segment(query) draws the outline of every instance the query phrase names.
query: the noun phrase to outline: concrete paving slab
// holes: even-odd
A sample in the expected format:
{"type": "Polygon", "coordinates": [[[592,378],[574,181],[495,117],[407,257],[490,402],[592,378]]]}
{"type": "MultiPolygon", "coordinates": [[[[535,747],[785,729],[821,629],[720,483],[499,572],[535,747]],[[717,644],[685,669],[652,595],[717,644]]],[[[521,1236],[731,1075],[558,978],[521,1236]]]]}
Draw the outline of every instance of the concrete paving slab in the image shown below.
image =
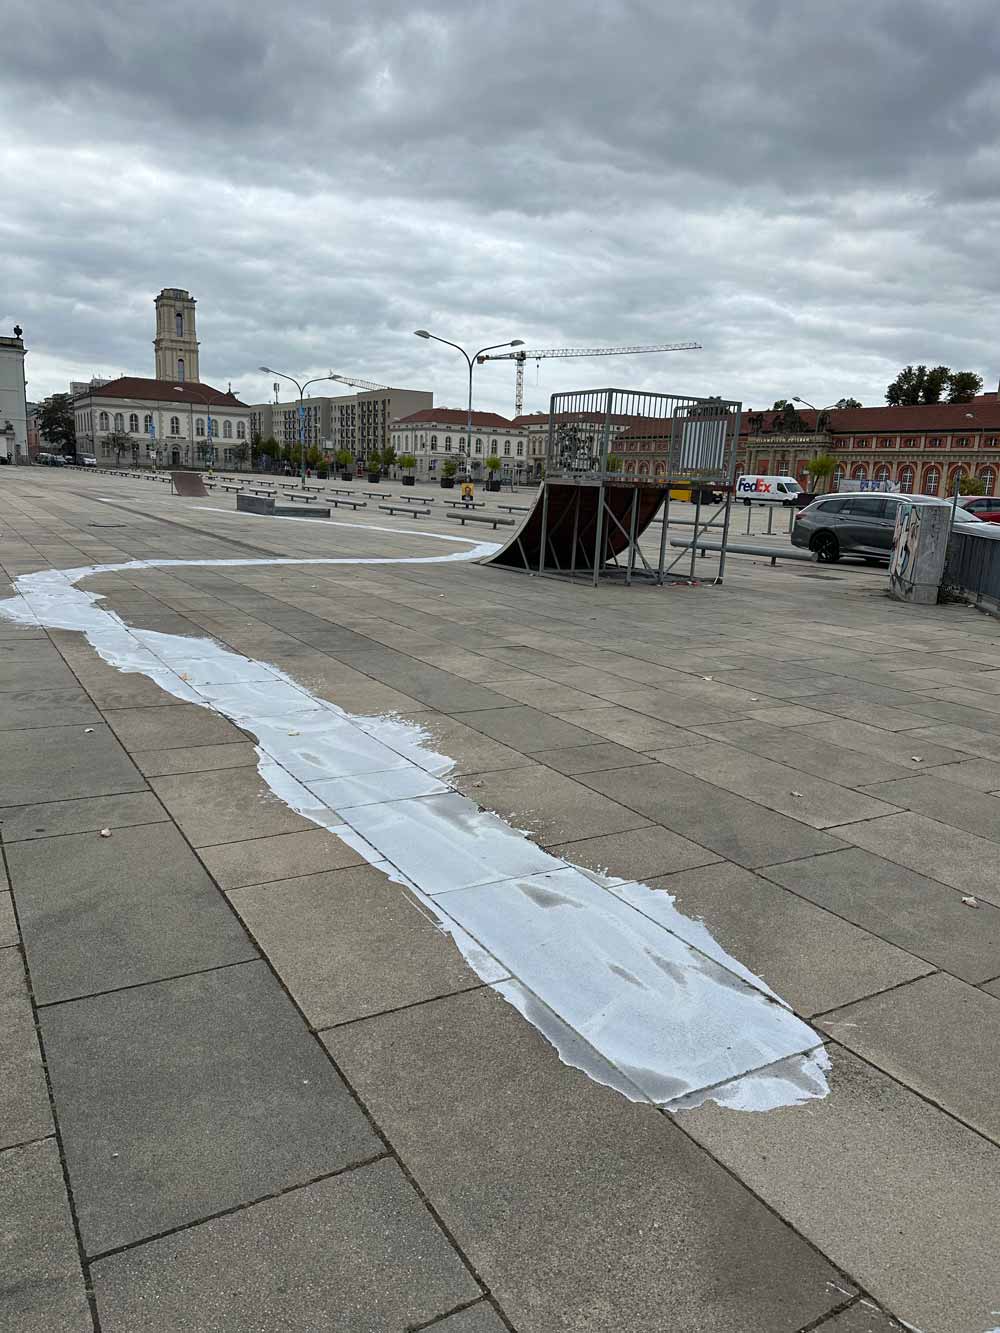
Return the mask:
{"type": "Polygon", "coordinates": [[[159,776],[150,779],[150,784],[173,818],[196,848],[316,829],[315,824],[294,812],[273,794],[255,768],[240,767],[214,772],[209,776],[195,773],[159,776]]]}
{"type": "Polygon", "coordinates": [[[37,838],[99,830],[105,827],[114,829],[143,824],[166,822],[168,817],[154,794],[148,790],[117,795],[49,802],[19,807],[6,807],[0,816],[0,827],[5,844],[37,838]]]}
{"type": "Polygon", "coordinates": [[[435,1333],[506,1333],[508,1326],[502,1322],[493,1307],[486,1302],[481,1302],[462,1311],[447,1317],[434,1326],[435,1333]]]}
{"type": "MultiPolygon", "coordinates": [[[[769,759],[844,787],[853,787],[873,782],[908,776],[913,768],[912,761],[906,767],[828,743],[813,748],[797,733],[787,733],[768,728],[767,735],[726,735],[727,727],[716,729],[720,734],[716,737],[762,758],[769,759]]],[[[738,722],[728,727],[739,727],[738,722]]]]}
{"type": "Polygon", "coordinates": [[[795,1333],[845,1298],[828,1285],[838,1275],[819,1255],[690,1142],[674,1123],[647,1105],[633,1104],[563,1064],[546,1041],[489,988],[338,1029],[325,1036],[333,1055],[418,1178],[426,1195],[519,1333],[551,1333],[553,1329],[645,1333],[730,1333],[736,1328],[795,1333]]]}
{"type": "Polygon", "coordinates": [[[324,1028],[481,984],[478,976],[469,968],[453,942],[419,908],[402,887],[368,864],[262,886],[233,890],[229,898],[314,1028],[324,1028]]]}
{"type": "MultiPolygon", "coordinates": [[[[912,730],[907,734],[914,739],[925,740],[943,744],[963,753],[1000,762],[1000,735],[977,730],[972,727],[945,723],[932,726],[923,725],[912,730]]],[[[948,765],[949,770],[958,765],[948,765]]]]}
{"type": "Polygon", "coordinates": [[[641,752],[671,746],[693,744],[699,739],[694,733],[662,721],[650,718],[621,705],[615,705],[602,709],[588,709],[561,715],[563,720],[618,744],[641,752]]]}
{"type": "MultiPolygon", "coordinates": [[[[481,1294],[479,1287],[395,1162],[382,1160],[98,1262],[93,1270],[103,1333],[166,1333],[189,1327],[205,1333],[245,1333],[252,1329],[305,1333],[334,1328],[339,1333],[404,1333],[481,1294]]],[[[447,1320],[433,1328],[448,1328],[447,1320]]]]}
{"type": "Polygon", "coordinates": [[[865,1298],[860,1298],[845,1310],[816,1325],[816,1333],[903,1333],[903,1326],[865,1298]]]}
{"type": "Polygon", "coordinates": [[[585,869],[627,880],[647,880],[652,876],[661,875],[719,861],[716,854],[658,825],[649,825],[623,833],[582,839],[548,847],[553,854],[585,869]]]}
{"type": "Polygon", "coordinates": [[[538,752],[533,757],[538,763],[544,764],[560,773],[571,775],[582,772],[599,771],[615,768],[632,766],[643,762],[643,757],[637,751],[609,742],[599,742],[591,745],[574,746],[563,749],[538,752]]]}
{"type": "Polygon", "coordinates": [[[321,828],[314,827],[305,831],[237,842],[203,849],[200,853],[201,858],[219,885],[226,890],[290,879],[364,863],[364,858],[334,833],[321,828]]]}
{"type": "Polygon", "coordinates": [[[1000,909],[984,903],[976,912],[961,903],[962,893],[858,847],[834,853],[764,868],[760,873],[875,935],[892,942],[908,952],[973,984],[1000,975],[1000,909]]]}
{"type": "Polygon", "coordinates": [[[51,690],[78,689],[78,681],[69,668],[58,655],[54,657],[30,661],[18,661],[0,660],[0,693],[23,691],[27,682],[36,690],[51,690]]]}
{"type": "Polygon", "coordinates": [[[874,796],[902,808],[924,814],[951,826],[996,841],[1000,838],[1000,799],[992,795],[973,791],[956,783],[944,781],[933,774],[876,784],[863,788],[874,796]]]}
{"type": "Polygon", "coordinates": [[[0,1318],[10,1333],[92,1333],[93,1327],[56,1145],[52,1138],[0,1153],[0,1271],[3,1275],[0,1287],[0,1318]]]}
{"type": "Polygon", "coordinates": [[[176,703],[169,707],[105,709],[105,718],[127,750],[164,749],[210,744],[238,743],[248,739],[245,734],[225,718],[207,709],[194,704],[176,703]]]}
{"type": "Polygon", "coordinates": [[[652,752],[662,762],[815,828],[821,828],[893,813],[896,808],[885,801],[866,796],[782,764],[747,753],[733,746],[710,742],[699,746],[652,752]]]}
{"type": "Polygon", "coordinates": [[[498,814],[514,827],[528,830],[534,841],[543,846],[585,837],[612,834],[645,826],[649,821],[644,817],[582,786],[576,781],[539,764],[506,772],[456,778],[453,785],[482,807],[498,814]]]}
{"type": "Polygon", "coordinates": [[[718,854],[748,867],[763,865],[777,859],[794,859],[820,852],[836,850],[842,845],[829,835],[685,773],[672,765],[660,764],[655,768],[646,766],[580,775],[577,780],[718,854]]]}
{"type": "Polygon", "coordinates": [[[724,863],[658,877],[649,886],[663,889],[676,898],[676,905],[685,915],[703,920],[716,940],[730,953],[761,978],[797,1012],[807,1017],[848,1001],[838,998],[849,995],[858,998],[928,973],[931,965],[741,868],[724,863]]]}
{"type": "Polygon", "coordinates": [[[991,995],[1000,997],[1000,977],[982,985],[981,989],[991,995]]]}
{"type": "Polygon", "coordinates": [[[996,1307],[996,1275],[1000,1269],[1000,1149],[882,1073],[834,1045],[830,1096],[803,1107],[779,1108],[760,1115],[727,1111],[710,1104],[684,1115],[684,1129],[749,1186],[784,1219],[866,1289],[876,1301],[913,1326],[936,1333],[984,1333],[996,1307]]]}
{"type": "Polygon", "coordinates": [[[998,843],[961,830],[918,813],[905,812],[866,822],[844,825],[831,830],[838,838],[865,848],[970,895],[1000,906],[1000,877],[997,872],[998,843]]]}
{"type": "Polygon", "coordinates": [[[591,733],[560,718],[526,706],[513,704],[507,707],[465,712],[461,720],[467,725],[501,743],[528,755],[545,750],[592,744],[594,739],[591,733]]]}
{"type": "Polygon", "coordinates": [[[811,725],[803,732],[804,744],[829,743],[883,760],[887,760],[913,768],[913,755],[920,755],[922,768],[961,760],[964,756],[961,752],[932,741],[922,740],[917,747],[906,733],[897,734],[863,723],[844,719],[811,725]]]}
{"type": "MultiPolygon", "coordinates": [[[[0,948],[16,945],[20,940],[16,922],[11,896],[4,887],[0,892],[0,948]]],[[[3,883],[6,886],[6,875],[1,878],[3,883]]]]}
{"type": "Polygon", "coordinates": [[[187,843],[171,823],[116,830],[109,839],[90,832],[21,842],[8,847],[7,854],[37,1004],[46,1004],[254,958],[257,953],[187,843]]]}
{"type": "MultiPolygon", "coordinates": [[[[966,760],[960,763],[940,766],[934,770],[934,776],[943,781],[953,782],[977,791],[988,792],[995,795],[1000,789],[1000,759],[979,758],[966,760]]],[[[996,749],[1000,754],[1000,745],[996,749]]]]}
{"type": "Polygon", "coordinates": [[[42,1011],[43,1034],[83,1242],[91,1255],[159,1233],[354,1164],[382,1151],[382,1145],[264,963],[251,963],[61,1005],[42,1011]]]}
{"type": "MultiPolygon", "coordinates": [[[[24,688],[0,694],[0,731],[4,731],[24,728],[62,725],[71,726],[85,726],[99,723],[102,719],[85,692],[77,688],[50,690],[24,688]]],[[[30,678],[31,668],[26,663],[25,676],[30,678]]]]}
{"type": "Polygon", "coordinates": [[[996,1071],[992,1053],[1000,1048],[1000,1001],[977,987],[939,973],[844,1007],[818,1021],[817,1025],[846,1047],[931,1100],[994,1141],[1000,1144],[1000,1106],[996,1094],[996,1071]]]}
{"type": "Polygon", "coordinates": [[[50,727],[8,732],[4,737],[4,762],[0,769],[0,806],[12,806],[144,790],[148,786],[108,727],[100,722],[89,734],[81,727],[50,727]]]}
{"type": "Polygon", "coordinates": [[[23,963],[18,949],[4,947],[0,952],[0,1149],[42,1137],[53,1132],[47,1087],[37,1040],[23,963]]]}
{"type": "Polygon", "coordinates": [[[178,773],[205,772],[234,767],[255,766],[257,762],[257,749],[252,741],[243,741],[212,745],[134,751],[131,756],[137,767],[147,776],[159,776],[178,773]]]}

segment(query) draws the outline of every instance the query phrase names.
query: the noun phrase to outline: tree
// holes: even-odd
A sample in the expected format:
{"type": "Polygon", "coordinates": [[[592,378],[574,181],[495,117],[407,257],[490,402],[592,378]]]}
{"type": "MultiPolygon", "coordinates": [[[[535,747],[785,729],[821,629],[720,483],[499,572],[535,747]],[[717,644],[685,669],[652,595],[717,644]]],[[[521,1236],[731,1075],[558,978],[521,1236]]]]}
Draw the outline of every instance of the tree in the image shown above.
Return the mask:
{"type": "Polygon", "coordinates": [[[113,431],[106,436],[104,442],[106,448],[114,453],[116,466],[120,466],[123,452],[132,455],[133,449],[137,449],[137,444],[128,433],[121,431],[113,431]]]}
{"type": "Polygon", "coordinates": [[[965,475],[961,475],[959,486],[960,494],[965,495],[982,495],[986,494],[986,485],[982,478],[965,475]]]}
{"type": "Polygon", "coordinates": [[[458,462],[453,458],[447,458],[442,465],[442,473],[447,478],[453,478],[458,470],[458,462]]]}
{"type": "Polygon", "coordinates": [[[818,454],[811,459],[807,465],[807,472],[814,483],[821,480],[826,481],[832,474],[836,466],[837,460],[829,454],[818,454]]]}
{"type": "Polygon", "coordinates": [[[488,472],[492,475],[499,471],[502,465],[500,457],[494,454],[492,454],[485,458],[485,466],[488,472]]]}
{"type": "Polygon", "coordinates": [[[381,451],[380,456],[380,462],[383,469],[387,470],[393,466],[397,460],[397,456],[396,451],[393,446],[387,445],[381,451]]]}
{"type": "Polygon", "coordinates": [[[318,469],[324,462],[324,455],[317,445],[312,445],[306,449],[306,462],[308,466],[314,470],[318,469]]]}
{"type": "Polygon", "coordinates": [[[398,463],[401,468],[409,472],[413,470],[416,466],[417,460],[415,456],[411,454],[406,453],[398,458],[398,463]]]}
{"type": "Polygon", "coordinates": [[[60,452],[75,452],[76,441],[75,422],[72,397],[67,394],[54,394],[43,401],[38,411],[37,422],[40,436],[49,444],[56,446],[60,452]]]}
{"type": "Polygon", "coordinates": [[[246,442],[242,442],[233,447],[232,452],[233,457],[241,469],[245,465],[250,453],[250,448],[246,442]]]}
{"type": "Polygon", "coordinates": [[[774,401],[771,411],[779,412],[789,406],[789,399],[782,398],[774,401]]]}
{"type": "Polygon", "coordinates": [[[354,461],[354,455],[349,449],[342,447],[335,453],[335,462],[342,471],[348,471],[353,467],[354,461]]]}
{"type": "Polygon", "coordinates": [[[948,403],[955,403],[970,402],[983,388],[983,378],[975,372],[969,371],[960,371],[951,374],[948,381],[948,403]]]}
{"type": "Polygon", "coordinates": [[[854,397],[840,398],[835,405],[836,408],[841,410],[861,408],[864,405],[854,397]]]}

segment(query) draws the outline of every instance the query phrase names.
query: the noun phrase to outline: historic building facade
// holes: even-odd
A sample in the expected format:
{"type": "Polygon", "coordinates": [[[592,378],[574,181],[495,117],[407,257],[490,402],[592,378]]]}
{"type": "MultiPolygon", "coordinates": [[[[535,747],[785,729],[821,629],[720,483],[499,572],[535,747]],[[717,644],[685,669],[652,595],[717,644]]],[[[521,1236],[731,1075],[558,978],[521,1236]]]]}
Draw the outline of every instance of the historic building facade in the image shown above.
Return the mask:
{"type": "MultiPolygon", "coordinates": [[[[418,460],[415,473],[419,478],[431,479],[440,474],[444,463],[451,458],[461,466],[464,462],[467,442],[467,410],[428,407],[391,422],[389,429],[392,446],[398,455],[411,454],[418,460]]],[[[501,461],[500,477],[512,480],[525,473],[527,461],[528,429],[495,413],[474,411],[472,415],[472,440],[471,471],[473,477],[485,477],[485,458],[496,455],[501,461]]]]}

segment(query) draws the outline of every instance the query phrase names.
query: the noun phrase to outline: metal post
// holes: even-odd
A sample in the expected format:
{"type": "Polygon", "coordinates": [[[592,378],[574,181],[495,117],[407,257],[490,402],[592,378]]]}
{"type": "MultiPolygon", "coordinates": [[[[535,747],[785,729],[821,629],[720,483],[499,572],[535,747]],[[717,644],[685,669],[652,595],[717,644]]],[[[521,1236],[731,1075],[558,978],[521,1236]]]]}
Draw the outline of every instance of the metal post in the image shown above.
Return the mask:
{"type": "Polygon", "coordinates": [[[723,581],[731,516],[731,508],[733,503],[736,474],[735,461],[740,432],[741,413],[736,411],[734,421],[732,422],[733,440],[726,496],[725,513],[717,578],[717,583],[721,585],[723,581]]]}
{"type": "Polygon", "coordinates": [[[747,510],[746,519],[747,517],[746,535],[751,535],[751,527],[752,505],[748,503],[747,506],[747,510]]]}
{"type": "Polygon", "coordinates": [[[539,553],[538,574],[544,573],[547,536],[547,527],[549,492],[548,482],[543,482],[543,489],[539,553]]]}
{"type": "Polygon", "coordinates": [[[768,505],[768,516],[767,535],[772,535],[773,507],[773,505],[768,505]]]}
{"type": "Polygon", "coordinates": [[[594,560],[593,561],[593,586],[598,587],[599,576],[603,563],[603,547],[602,538],[604,510],[604,482],[602,477],[598,487],[598,498],[596,510],[594,560]]]}
{"type": "Polygon", "coordinates": [[[580,488],[578,485],[575,490],[574,501],[574,514],[571,558],[570,573],[571,577],[575,577],[579,523],[580,501],[580,488]]]}
{"type": "Polygon", "coordinates": [[[692,541],[690,578],[695,579],[696,549],[695,543],[699,536],[701,501],[701,488],[699,486],[696,492],[696,502],[695,527],[692,541]]]}
{"type": "Polygon", "coordinates": [[[472,451],[472,435],[473,385],[473,373],[474,361],[463,351],[463,355],[465,355],[468,362],[468,398],[466,444],[466,461],[465,474],[471,477],[472,451]]]}
{"type": "Polygon", "coordinates": [[[670,494],[670,485],[668,480],[664,492],[658,568],[658,584],[662,586],[668,533],[670,494]]]}
{"type": "Polygon", "coordinates": [[[303,391],[300,385],[299,396],[299,429],[300,451],[300,485],[304,490],[305,484],[305,436],[303,391]]]}
{"type": "Polygon", "coordinates": [[[633,486],[633,491],[629,530],[629,542],[625,582],[628,587],[631,583],[635,560],[635,550],[638,513],[638,500],[639,490],[638,486],[633,486]]]}

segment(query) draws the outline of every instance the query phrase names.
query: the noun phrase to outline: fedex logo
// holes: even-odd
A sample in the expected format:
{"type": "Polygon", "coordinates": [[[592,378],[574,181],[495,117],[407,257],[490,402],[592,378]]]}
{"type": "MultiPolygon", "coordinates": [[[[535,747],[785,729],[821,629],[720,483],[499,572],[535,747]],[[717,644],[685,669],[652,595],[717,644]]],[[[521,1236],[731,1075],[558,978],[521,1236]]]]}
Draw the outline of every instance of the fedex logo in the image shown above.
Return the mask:
{"type": "Polygon", "coordinates": [[[772,489],[772,483],[760,477],[755,478],[741,477],[738,482],[737,490],[741,493],[770,493],[772,489]]]}

